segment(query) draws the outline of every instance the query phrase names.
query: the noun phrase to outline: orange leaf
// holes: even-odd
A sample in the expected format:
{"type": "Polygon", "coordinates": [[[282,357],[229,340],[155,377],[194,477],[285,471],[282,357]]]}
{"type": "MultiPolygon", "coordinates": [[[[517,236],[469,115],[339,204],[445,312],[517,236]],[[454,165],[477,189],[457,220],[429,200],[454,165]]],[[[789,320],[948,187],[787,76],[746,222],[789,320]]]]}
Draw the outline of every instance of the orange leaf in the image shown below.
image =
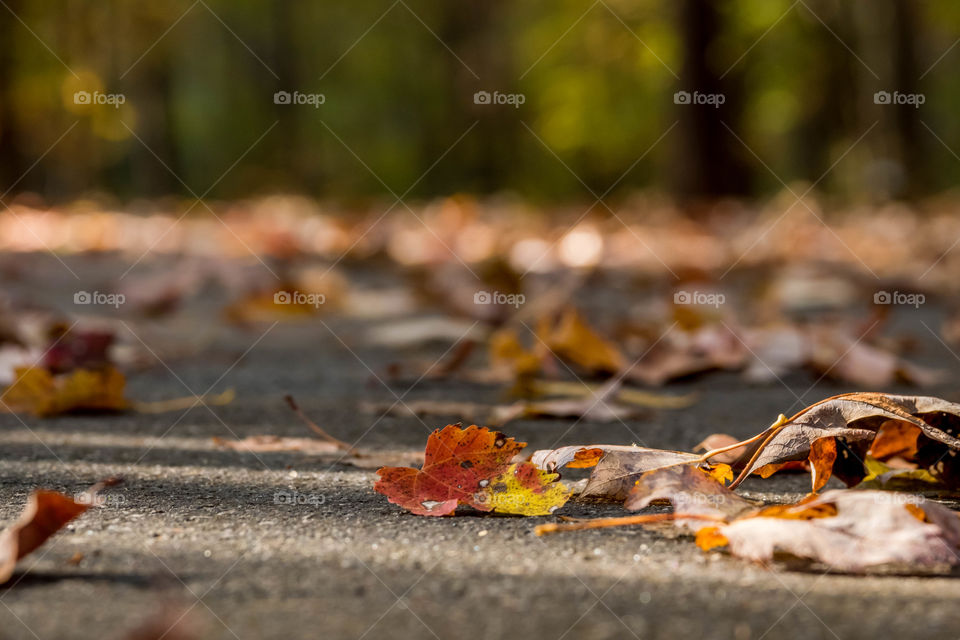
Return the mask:
{"type": "Polygon", "coordinates": [[[441,430],[435,430],[428,439],[423,467],[419,470],[407,467],[383,467],[378,472],[379,478],[374,489],[388,497],[389,501],[419,515],[441,516],[451,514],[459,504],[467,504],[485,512],[491,509],[486,500],[477,495],[490,481],[508,468],[513,457],[526,445],[495,431],[473,425],[465,429],[455,425],[449,425],[441,430]]]}
{"type": "Polygon", "coordinates": [[[599,448],[587,448],[577,451],[574,455],[574,459],[566,465],[569,468],[587,468],[594,467],[604,455],[604,450],[599,448]]]}
{"type": "Polygon", "coordinates": [[[698,530],[696,534],[696,543],[698,547],[705,551],[724,546],[728,544],[727,540],[720,532],[718,527],[705,527],[698,530]]]}
{"type": "Polygon", "coordinates": [[[11,576],[18,560],[35,550],[68,522],[88,509],[92,501],[76,501],[72,498],[57,492],[45,490],[36,490],[30,495],[27,505],[18,521],[0,535],[0,584],[5,583],[11,576]]]}
{"type": "Polygon", "coordinates": [[[883,460],[895,456],[899,456],[910,459],[917,453],[917,440],[922,431],[918,427],[906,422],[897,420],[886,420],[881,425],[877,435],[871,445],[868,455],[879,460],[883,460]]]}
{"type": "Polygon", "coordinates": [[[837,453],[836,438],[830,437],[817,439],[812,443],[809,458],[811,467],[812,483],[812,490],[815,494],[826,484],[832,474],[834,463],[837,457],[837,453]]]}

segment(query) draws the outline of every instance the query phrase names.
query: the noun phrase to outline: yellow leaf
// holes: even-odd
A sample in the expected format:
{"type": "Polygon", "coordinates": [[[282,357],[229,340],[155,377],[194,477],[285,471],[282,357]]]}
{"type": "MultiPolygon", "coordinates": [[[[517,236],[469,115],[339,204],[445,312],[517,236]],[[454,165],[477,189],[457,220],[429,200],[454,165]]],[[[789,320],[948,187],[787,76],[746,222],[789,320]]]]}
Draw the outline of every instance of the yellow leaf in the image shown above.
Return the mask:
{"type": "Polygon", "coordinates": [[[3,400],[12,411],[28,411],[40,416],[56,415],[75,410],[121,410],[129,407],[124,395],[125,377],[113,367],[97,370],[80,369],[56,377],[46,369],[39,367],[17,368],[15,381],[4,391],[3,400]]]}
{"type": "Polygon", "coordinates": [[[573,492],[562,484],[555,481],[560,475],[540,470],[530,462],[514,463],[501,474],[490,480],[478,495],[478,501],[490,506],[496,512],[528,516],[549,515],[565,504],[573,492]]]}
{"type": "Polygon", "coordinates": [[[718,463],[709,471],[708,475],[722,485],[728,484],[733,481],[734,477],[732,469],[728,464],[718,463]]]}
{"type": "Polygon", "coordinates": [[[596,333],[582,318],[577,310],[571,307],[565,310],[558,323],[547,335],[544,340],[552,351],[562,358],[568,360],[593,373],[615,373],[621,371],[625,365],[624,357],[616,347],[596,333]]]}
{"type": "Polygon", "coordinates": [[[705,551],[728,545],[728,540],[721,534],[718,527],[705,527],[698,530],[696,536],[696,543],[698,547],[705,551]]]}
{"type": "Polygon", "coordinates": [[[502,329],[495,332],[490,338],[489,349],[490,361],[494,367],[500,366],[509,368],[516,377],[535,374],[540,368],[540,357],[532,351],[525,349],[515,331],[511,329],[502,329]]]}

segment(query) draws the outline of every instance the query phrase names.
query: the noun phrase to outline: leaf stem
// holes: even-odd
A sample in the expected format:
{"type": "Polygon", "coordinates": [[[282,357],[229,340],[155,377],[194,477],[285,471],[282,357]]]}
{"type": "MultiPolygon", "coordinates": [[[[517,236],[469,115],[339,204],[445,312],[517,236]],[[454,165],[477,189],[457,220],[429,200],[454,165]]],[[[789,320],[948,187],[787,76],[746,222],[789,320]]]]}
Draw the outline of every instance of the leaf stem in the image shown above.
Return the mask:
{"type": "Polygon", "coordinates": [[[551,533],[615,527],[642,524],[647,524],[680,519],[705,520],[715,522],[727,522],[723,517],[700,514],[658,513],[660,514],[642,514],[620,517],[598,518],[562,523],[550,523],[537,526],[534,531],[535,535],[540,536],[551,533]]]}
{"type": "Polygon", "coordinates": [[[299,407],[292,396],[288,394],[285,397],[286,402],[295,413],[307,426],[325,440],[335,445],[339,448],[348,452],[353,452],[353,448],[347,443],[336,438],[328,433],[308,417],[299,407]]]}
{"type": "Polygon", "coordinates": [[[749,474],[753,465],[761,453],[769,443],[793,418],[788,419],[781,413],[777,420],[766,430],[753,439],[756,439],[767,434],[765,438],[736,479],[727,487],[732,490],[739,486],[749,474]]]}

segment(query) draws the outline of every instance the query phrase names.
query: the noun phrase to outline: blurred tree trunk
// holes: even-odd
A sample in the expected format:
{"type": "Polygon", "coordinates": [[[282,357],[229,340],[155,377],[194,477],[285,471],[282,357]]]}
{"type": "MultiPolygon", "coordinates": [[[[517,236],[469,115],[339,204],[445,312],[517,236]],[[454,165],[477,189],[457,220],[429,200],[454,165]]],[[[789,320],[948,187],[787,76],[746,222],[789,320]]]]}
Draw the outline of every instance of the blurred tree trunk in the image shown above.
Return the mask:
{"type": "MultiPolygon", "coordinates": [[[[916,2],[912,0],[893,0],[892,39],[894,88],[902,93],[913,94],[919,93],[919,78],[921,74],[917,62],[916,35],[919,31],[920,20],[916,2]]],[[[898,153],[904,176],[904,185],[905,193],[895,195],[916,196],[924,191],[929,173],[925,161],[927,156],[925,145],[927,138],[921,128],[919,109],[911,105],[899,105],[894,107],[898,153]]]]}
{"type": "MultiPolygon", "coordinates": [[[[19,139],[14,107],[15,89],[13,82],[14,68],[14,31],[19,25],[9,14],[0,19],[0,56],[0,195],[21,177],[26,168],[21,144],[19,139]]],[[[20,6],[19,0],[6,0],[9,10],[18,13],[20,6]]]]}
{"type": "MultiPolygon", "coordinates": [[[[814,19],[809,23],[804,38],[812,45],[812,51],[817,54],[816,63],[812,68],[801,70],[804,80],[802,87],[805,96],[799,102],[803,110],[799,115],[792,146],[795,151],[798,174],[812,182],[822,178],[828,183],[831,177],[825,174],[833,163],[834,142],[846,140],[852,143],[861,132],[856,109],[860,96],[857,90],[857,75],[866,71],[827,28],[814,19]]],[[[856,26],[846,7],[841,5],[833,15],[814,4],[811,8],[819,14],[832,17],[830,28],[846,42],[855,41],[850,35],[856,32],[856,26]]]]}
{"type": "MultiPolygon", "coordinates": [[[[311,167],[311,159],[321,157],[316,140],[304,145],[301,115],[304,109],[281,104],[274,104],[274,113],[278,123],[272,142],[279,142],[275,147],[276,161],[273,166],[281,168],[282,184],[276,186],[282,189],[302,190],[308,186],[313,193],[322,193],[323,189],[320,172],[316,165],[311,167]]],[[[277,89],[291,93],[298,91],[309,93],[315,91],[309,86],[302,86],[297,62],[302,56],[297,50],[296,14],[300,11],[293,2],[275,2],[270,4],[272,19],[272,43],[271,67],[279,77],[277,89]]]]}
{"type": "Polygon", "coordinates": [[[684,61],[679,88],[692,94],[722,94],[726,100],[718,107],[708,104],[676,104],[676,111],[679,115],[683,143],[681,147],[677,189],[682,198],[705,199],[726,195],[739,195],[747,193],[749,184],[741,143],[727,130],[727,125],[736,132],[739,119],[740,93],[733,75],[721,78],[723,71],[715,68],[714,61],[717,41],[723,30],[718,10],[719,0],[682,0],[679,31],[683,40],[684,61]]]}
{"type": "Polygon", "coordinates": [[[490,192],[510,184],[511,165],[509,159],[516,157],[516,141],[521,132],[516,114],[507,109],[474,104],[474,94],[477,89],[507,93],[515,92],[514,83],[517,74],[510,69],[509,48],[504,46],[504,30],[510,28],[502,17],[506,3],[501,0],[487,0],[480,2],[445,2],[440,36],[482,80],[482,85],[467,68],[452,56],[444,52],[448,67],[448,81],[445,85],[450,93],[449,99],[459,107],[447,109],[441,130],[445,135],[438,136],[428,128],[424,130],[425,139],[422,148],[429,151],[423,160],[429,167],[472,123],[463,113],[473,114],[479,124],[458,146],[471,152],[462,154],[472,165],[458,169],[449,163],[438,165],[432,173],[434,180],[425,180],[441,190],[458,176],[470,176],[473,184],[462,184],[461,188],[490,192]],[[444,170],[451,172],[444,182],[444,170]]]}

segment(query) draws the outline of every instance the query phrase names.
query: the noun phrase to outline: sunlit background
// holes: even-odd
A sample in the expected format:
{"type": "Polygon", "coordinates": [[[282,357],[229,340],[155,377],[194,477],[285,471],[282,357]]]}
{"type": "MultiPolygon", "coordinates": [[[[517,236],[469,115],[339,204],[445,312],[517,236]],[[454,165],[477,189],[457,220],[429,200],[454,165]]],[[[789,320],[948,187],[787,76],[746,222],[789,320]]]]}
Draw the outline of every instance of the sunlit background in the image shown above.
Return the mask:
{"type": "Polygon", "coordinates": [[[923,198],[952,188],[958,174],[960,86],[955,82],[960,6],[950,0],[866,2],[831,0],[732,0],[728,2],[640,0],[525,2],[423,2],[416,0],[338,3],[221,1],[173,2],[5,0],[0,17],[0,194],[33,193],[49,204],[88,198],[122,204],[168,196],[230,199],[276,193],[301,194],[347,208],[365,206],[371,197],[427,198],[457,193],[502,194],[537,203],[588,201],[647,189],[687,203],[702,196],[770,197],[790,185],[801,193],[809,186],[844,203],[923,198]],[[722,104],[676,104],[675,93],[723,95],[722,104]],[[276,104],[276,92],[301,93],[302,104],[276,104]],[[484,91],[506,102],[477,103],[476,94],[484,91]],[[876,92],[889,92],[891,104],[877,103],[876,92]],[[78,91],[93,97],[78,103],[78,91]]]}

